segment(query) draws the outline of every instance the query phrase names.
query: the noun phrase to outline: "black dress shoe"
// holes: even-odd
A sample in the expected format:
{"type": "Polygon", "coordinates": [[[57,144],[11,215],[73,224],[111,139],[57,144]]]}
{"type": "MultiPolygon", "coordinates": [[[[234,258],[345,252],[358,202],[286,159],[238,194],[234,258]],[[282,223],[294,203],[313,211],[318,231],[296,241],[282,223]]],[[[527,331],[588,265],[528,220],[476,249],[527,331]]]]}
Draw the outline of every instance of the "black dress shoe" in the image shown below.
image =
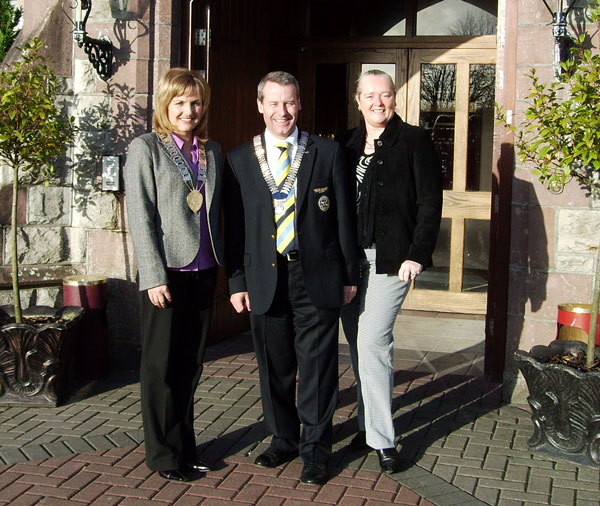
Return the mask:
{"type": "Polygon", "coordinates": [[[191,469],[197,472],[205,473],[206,472],[211,471],[211,467],[207,464],[197,459],[193,459],[186,462],[186,466],[191,469]]]}
{"type": "Polygon", "coordinates": [[[379,460],[380,467],[383,472],[387,474],[391,474],[399,472],[401,470],[400,457],[396,449],[394,448],[385,448],[376,450],[379,460]]]}
{"type": "Polygon", "coordinates": [[[186,474],[184,469],[174,469],[172,470],[166,470],[158,471],[158,473],[162,478],[173,481],[186,482],[191,480],[191,477],[186,474]]]}
{"type": "Polygon", "coordinates": [[[274,448],[270,447],[264,452],[255,459],[255,464],[261,466],[261,467],[272,468],[276,467],[295,458],[298,454],[297,451],[288,452],[274,448]]]}
{"type": "Polygon", "coordinates": [[[367,448],[366,439],[366,432],[364,431],[359,431],[350,442],[348,446],[352,449],[359,450],[365,449],[367,448]]]}
{"type": "Polygon", "coordinates": [[[328,479],[328,475],[326,467],[324,464],[317,462],[305,462],[301,475],[301,482],[311,484],[316,484],[320,485],[326,483],[328,479]]]}

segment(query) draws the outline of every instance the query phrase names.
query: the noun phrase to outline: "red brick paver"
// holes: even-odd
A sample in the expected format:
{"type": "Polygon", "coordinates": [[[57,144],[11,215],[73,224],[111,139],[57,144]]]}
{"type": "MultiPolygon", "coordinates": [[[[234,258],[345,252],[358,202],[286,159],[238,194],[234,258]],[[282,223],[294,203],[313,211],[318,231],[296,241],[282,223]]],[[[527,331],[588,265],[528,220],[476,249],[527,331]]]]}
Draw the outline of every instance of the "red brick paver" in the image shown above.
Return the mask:
{"type": "Polygon", "coordinates": [[[233,456],[224,460],[222,468],[190,483],[176,483],[167,481],[146,469],[143,463],[143,447],[132,446],[100,452],[92,452],[0,467],[0,503],[14,506],[36,504],[54,505],[71,504],[110,506],[117,504],[132,506],[148,504],[185,506],[190,505],[206,506],[224,504],[305,506],[309,504],[355,506],[396,504],[425,506],[431,504],[393,480],[376,472],[344,470],[323,486],[303,484],[299,480],[302,464],[294,461],[279,469],[264,469],[254,465],[251,458],[233,456]]]}

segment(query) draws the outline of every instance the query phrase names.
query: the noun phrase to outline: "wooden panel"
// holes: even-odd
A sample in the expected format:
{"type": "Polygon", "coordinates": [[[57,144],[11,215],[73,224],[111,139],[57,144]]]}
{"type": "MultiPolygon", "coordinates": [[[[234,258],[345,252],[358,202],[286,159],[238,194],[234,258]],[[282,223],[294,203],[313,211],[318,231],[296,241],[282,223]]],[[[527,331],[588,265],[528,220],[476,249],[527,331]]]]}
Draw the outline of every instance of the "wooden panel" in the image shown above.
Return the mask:
{"type": "Polygon", "coordinates": [[[449,275],[449,292],[461,292],[462,290],[463,269],[464,263],[465,235],[465,219],[454,219],[451,222],[451,239],[450,252],[449,275]]]}
{"type": "Polygon", "coordinates": [[[467,192],[467,171],[469,112],[470,63],[495,63],[495,52],[485,48],[471,49],[462,48],[449,50],[438,49],[415,49],[409,51],[408,83],[407,87],[407,117],[409,123],[419,124],[421,108],[421,65],[426,64],[456,64],[456,95],[454,132],[453,189],[444,191],[443,211],[442,216],[451,220],[451,235],[449,257],[448,291],[411,290],[403,307],[414,309],[456,312],[471,312],[485,315],[487,300],[486,294],[463,292],[463,275],[465,248],[465,219],[489,220],[491,212],[491,192],[467,192]]]}
{"type": "Polygon", "coordinates": [[[403,309],[415,309],[427,311],[454,312],[477,314],[486,314],[486,293],[473,293],[469,292],[453,293],[444,291],[430,290],[413,290],[412,288],[403,305],[403,309]]]}
{"type": "Polygon", "coordinates": [[[425,36],[413,37],[393,36],[337,38],[333,37],[321,38],[316,38],[309,40],[303,39],[296,41],[289,39],[288,43],[299,45],[316,49],[342,49],[346,50],[357,49],[362,50],[395,49],[409,49],[417,47],[424,49],[431,48],[438,52],[440,49],[474,51],[485,50],[495,52],[496,48],[496,36],[490,35],[488,36],[475,36],[449,37],[439,36],[431,37],[425,36]]]}
{"type": "Polygon", "coordinates": [[[468,126],[469,114],[469,63],[460,62],[456,64],[456,91],[454,142],[454,162],[453,191],[465,191],[466,187],[467,173],[468,126]]]}
{"type": "Polygon", "coordinates": [[[489,219],[491,212],[491,192],[457,192],[445,190],[443,198],[443,208],[442,217],[447,218],[489,219]]]}

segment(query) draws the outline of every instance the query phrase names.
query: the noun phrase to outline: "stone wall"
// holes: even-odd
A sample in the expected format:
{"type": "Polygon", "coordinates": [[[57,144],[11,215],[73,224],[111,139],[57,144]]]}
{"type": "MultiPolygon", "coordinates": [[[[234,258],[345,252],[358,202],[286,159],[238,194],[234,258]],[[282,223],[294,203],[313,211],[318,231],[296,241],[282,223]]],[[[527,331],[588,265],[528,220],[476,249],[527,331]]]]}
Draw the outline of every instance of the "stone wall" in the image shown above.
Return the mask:
{"type": "MultiPolygon", "coordinates": [[[[105,82],[100,79],[83,50],[72,43],[69,23],[61,8],[61,0],[25,0],[24,27],[15,45],[21,44],[30,36],[37,36],[47,43],[49,56],[53,59],[55,71],[63,80],[60,101],[74,118],[79,129],[75,143],[66,154],[66,159],[59,167],[57,183],[47,187],[40,186],[24,187],[20,190],[19,221],[19,256],[23,286],[22,301],[25,307],[36,304],[62,305],[62,278],[74,274],[93,274],[108,277],[108,300],[107,309],[110,344],[114,360],[131,356],[131,351],[139,348],[135,276],[136,268],[126,224],[122,179],[119,191],[102,191],[102,156],[118,156],[122,168],[130,140],[149,129],[153,88],[158,76],[172,65],[172,56],[178,52],[178,40],[174,43],[173,19],[170,2],[150,2],[131,0],[95,0],[87,25],[88,35],[93,38],[109,37],[114,47],[113,75],[105,82]]],[[[10,275],[11,256],[7,244],[10,216],[11,174],[3,167],[0,172],[0,231],[2,243],[0,263],[0,304],[11,304],[10,275]]],[[[18,55],[8,54],[5,64],[18,55]]]]}
{"type": "MultiPolygon", "coordinates": [[[[600,208],[590,201],[576,183],[568,184],[563,193],[557,195],[550,192],[540,184],[531,171],[532,167],[517,160],[514,171],[512,203],[509,300],[505,379],[505,395],[514,402],[526,402],[527,388],[518,372],[512,355],[516,349],[528,350],[535,344],[548,344],[557,334],[557,305],[563,303],[590,303],[593,280],[593,267],[596,254],[594,248],[600,243],[600,208]]],[[[528,104],[527,98],[532,81],[525,75],[534,67],[539,77],[547,81],[553,80],[553,40],[550,14],[542,2],[519,0],[518,5],[516,104],[513,123],[518,124],[528,104]]],[[[570,18],[569,32],[575,34],[584,28],[583,12],[586,2],[579,1],[570,18]]],[[[591,26],[592,34],[597,30],[591,26]]]]}

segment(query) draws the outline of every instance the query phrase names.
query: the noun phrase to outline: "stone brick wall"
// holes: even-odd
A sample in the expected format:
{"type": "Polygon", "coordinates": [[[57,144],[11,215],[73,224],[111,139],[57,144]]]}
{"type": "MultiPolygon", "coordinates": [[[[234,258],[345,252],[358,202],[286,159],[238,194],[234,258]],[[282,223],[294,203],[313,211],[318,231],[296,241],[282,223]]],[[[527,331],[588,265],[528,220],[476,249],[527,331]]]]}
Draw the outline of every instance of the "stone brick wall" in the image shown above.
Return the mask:
{"type": "MultiPolygon", "coordinates": [[[[516,349],[529,350],[534,344],[547,344],[556,337],[557,306],[561,303],[590,303],[593,280],[594,249],[600,242],[600,207],[594,205],[576,183],[569,184],[561,195],[552,194],[538,182],[529,165],[524,165],[517,160],[514,172],[512,202],[509,301],[505,380],[505,395],[515,402],[525,402],[527,394],[526,386],[517,371],[512,355],[516,349]]],[[[527,97],[532,82],[526,75],[532,67],[542,79],[548,81],[553,79],[553,40],[550,14],[541,1],[520,0],[506,3],[518,7],[516,95],[514,122],[518,125],[528,104],[527,97]]],[[[569,32],[575,34],[585,26],[582,16],[586,1],[579,1],[570,18],[569,32]]]]}
{"type": "MultiPolygon", "coordinates": [[[[36,304],[62,305],[62,278],[74,274],[93,274],[108,277],[108,305],[109,341],[115,361],[131,355],[130,350],[138,348],[136,269],[126,224],[123,186],[118,192],[103,191],[101,183],[102,156],[118,155],[123,168],[127,147],[133,138],[149,130],[153,89],[158,76],[172,65],[173,58],[178,52],[178,32],[174,33],[171,1],[147,2],[132,0],[96,0],[87,24],[88,35],[93,38],[109,37],[114,47],[113,74],[105,83],[99,78],[83,50],[72,43],[69,23],[61,8],[61,0],[24,0],[24,27],[15,45],[19,47],[29,36],[37,36],[47,43],[49,56],[53,59],[55,71],[63,80],[60,101],[75,118],[79,129],[75,143],[66,154],[66,162],[60,165],[57,183],[50,186],[23,187],[20,193],[19,218],[19,245],[22,281],[25,287],[21,296],[25,307],[36,304]]],[[[10,275],[10,252],[7,244],[10,216],[11,175],[5,167],[0,169],[0,236],[2,247],[0,251],[0,304],[11,304],[10,275]]],[[[17,56],[9,53],[4,63],[8,63],[17,56]]]]}

